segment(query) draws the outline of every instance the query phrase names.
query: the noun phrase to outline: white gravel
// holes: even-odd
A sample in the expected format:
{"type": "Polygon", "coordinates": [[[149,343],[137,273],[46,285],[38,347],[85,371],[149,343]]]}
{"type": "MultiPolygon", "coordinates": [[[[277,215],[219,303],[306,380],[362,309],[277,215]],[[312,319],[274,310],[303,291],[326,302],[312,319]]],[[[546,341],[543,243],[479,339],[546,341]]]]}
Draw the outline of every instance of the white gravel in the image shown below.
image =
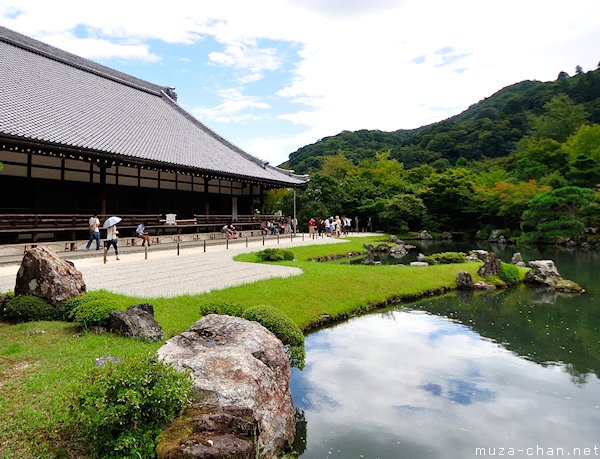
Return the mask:
{"type": "MultiPolygon", "coordinates": [[[[261,240],[249,242],[247,249],[243,243],[232,244],[227,251],[224,244],[207,247],[206,254],[200,246],[181,249],[178,257],[175,244],[172,250],[149,250],[148,259],[144,259],[144,252],[121,254],[119,262],[111,249],[106,265],[101,255],[74,260],[75,267],[82,272],[88,290],[104,289],[126,295],[144,297],[169,297],[187,294],[197,294],[274,277],[285,277],[302,274],[301,268],[264,264],[236,262],[232,258],[240,253],[257,251],[267,247],[292,248],[297,246],[342,242],[344,239],[325,238],[312,240],[296,238],[293,242],[272,242],[263,247],[261,240]]],[[[0,293],[14,289],[19,264],[0,266],[0,293]]]]}

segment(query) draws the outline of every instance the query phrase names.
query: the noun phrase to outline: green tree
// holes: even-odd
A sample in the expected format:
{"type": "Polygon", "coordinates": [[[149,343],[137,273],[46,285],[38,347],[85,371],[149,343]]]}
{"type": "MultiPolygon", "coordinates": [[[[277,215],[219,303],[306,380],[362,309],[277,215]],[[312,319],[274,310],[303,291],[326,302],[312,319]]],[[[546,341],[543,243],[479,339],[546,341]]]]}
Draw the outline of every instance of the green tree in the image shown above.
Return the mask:
{"type": "Polygon", "coordinates": [[[545,112],[539,116],[530,116],[531,130],[531,136],[537,139],[553,139],[559,142],[563,142],[581,126],[586,120],[588,115],[586,109],[581,105],[575,104],[569,96],[565,94],[558,94],[550,99],[544,106],[545,112]]]}
{"type": "Polygon", "coordinates": [[[521,216],[528,206],[532,198],[539,194],[550,190],[549,186],[541,186],[534,180],[530,180],[525,182],[513,183],[505,181],[499,181],[493,187],[482,189],[478,189],[478,194],[482,199],[486,206],[493,206],[494,214],[503,218],[503,227],[518,227],[521,216]]]}
{"type": "Polygon", "coordinates": [[[347,174],[351,173],[357,169],[354,163],[344,156],[343,152],[339,151],[335,156],[329,156],[324,159],[321,168],[321,172],[334,178],[339,179],[343,179],[347,174]]]}
{"type": "Polygon", "coordinates": [[[593,159],[598,162],[600,162],[600,124],[593,124],[591,125],[583,125],[568,139],[564,145],[564,149],[569,155],[572,160],[579,155],[584,155],[593,159]]]}
{"type": "Polygon", "coordinates": [[[480,213],[480,206],[475,196],[474,189],[474,177],[469,170],[462,168],[453,168],[438,174],[432,175],[425,179],[420,196],[425,204],[432,219],[430,224],[434,225],[433,229],[456,230],[463,230],[474,227],[474,221],[480,213]]]}
{"type": "Polygon", "coordinates": [[[588,187],[593,188],[600,185],[600,164],[594,159],[584,154],[580,154],[575,157],[571,164],[570,170],[566,174],[567,179],[572,183],[570,184],[580,187],[588,187]]]}
{"type": "Polygon", "coordinates": [[[389,231],[404,232],[410,230],[417,230],[423,228],[423,220],[426,214],[427,210],[422,200],[417,196],[410,194],[399,194],[381,201],[381,207],[377,215],[379,222],[383,224],[385,229],[389,231]]]}
{"type": "Polygon", "coordinates": [[[522,237],[523,242],[534,242],[551,243],[555,241],[557,237],[563,237],[575,239],[582,235],[586,226],[598,220],[600,212],[600,206],[594,190],[572,186],[568,186],[537,195],[531,201],[528,208],[522,215],[522,227],[527,233],[522,237]]]}

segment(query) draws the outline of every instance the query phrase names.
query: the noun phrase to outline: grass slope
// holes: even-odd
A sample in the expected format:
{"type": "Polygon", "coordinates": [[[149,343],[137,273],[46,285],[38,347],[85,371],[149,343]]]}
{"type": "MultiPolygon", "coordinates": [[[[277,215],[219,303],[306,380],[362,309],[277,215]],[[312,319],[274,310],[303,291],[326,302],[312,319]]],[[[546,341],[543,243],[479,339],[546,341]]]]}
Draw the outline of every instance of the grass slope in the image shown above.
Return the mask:
{"type": "MultiPolygon", "coordinates": [[[[36,322],[16,325],[0,324],[0,453],[0,457],[82,457],[86,455],[85,445],[79,440],[76,426],[70,426],[67,400],[76,388],[81,374],[92,365],[96,357],[137,355],[156,350],[162,343],[145,343],[104,333],[80,332],[69,322],[36,322]]],[[[277,263],[301,268],[305,273],[295,277],[266,280],[200,295],[189,295],[172,298],[134,298],[113,294],[108,294],[123,307],[144,302],[154,304],[156,319],[164,329],[167,338],[183,331],[199,318],[199,305],[214,302],[232,302],[246,307],[263,304],[278,308],[304,329],[319,321],[324,314],[337,319],[367,309],[367,305],[381,305],[387,301],[413,297],[444,288],[454,288],[456,272],[468,270],[476,281],[479,263],[433,266],[421,268],[394,266],[366,266],[311,262],[311,258],[362,249],[362,243],[375,242],[374,238],[355,238],[346,243],[293,248],[295,261],[277,263]]],[[[237,256],[239,261],[256,262],[254,253],[237,256]]]]}

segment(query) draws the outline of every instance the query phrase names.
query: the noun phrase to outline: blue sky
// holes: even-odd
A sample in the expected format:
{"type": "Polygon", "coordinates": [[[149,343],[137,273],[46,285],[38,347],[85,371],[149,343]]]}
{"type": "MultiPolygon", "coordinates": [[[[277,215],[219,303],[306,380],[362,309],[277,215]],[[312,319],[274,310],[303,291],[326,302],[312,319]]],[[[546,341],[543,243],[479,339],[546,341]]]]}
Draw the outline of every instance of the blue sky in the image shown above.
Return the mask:
{"type": "Polygon", "coordinates": [[[273,164],[280,164],[296,149],[344,130],[373,129],[389,130],[410,129],[441,120],[458,113],[505,86],[527,79],[553,81],[561,70],[573,75],[576,64],[586,71],[596,69],[600,60],[600,2],[596,0],[572,0],[567,5],[561,0],[452,0],[301,0],[186,0],[156,1],[0,0],[0,25],[154,83],[176,87],[178,103],[213,130],[250,153],[273,164]]]}

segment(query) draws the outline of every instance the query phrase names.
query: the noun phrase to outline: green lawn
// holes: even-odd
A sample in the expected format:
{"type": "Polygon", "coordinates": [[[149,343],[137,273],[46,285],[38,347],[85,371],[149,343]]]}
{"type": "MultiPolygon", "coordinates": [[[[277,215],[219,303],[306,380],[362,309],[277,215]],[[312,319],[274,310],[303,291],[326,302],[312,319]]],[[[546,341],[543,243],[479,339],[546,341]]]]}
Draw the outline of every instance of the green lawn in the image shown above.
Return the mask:
{"type": "MultiPolygon", "coordinates": [[[[80,457],[85,455],[85,446],[77,438],[77,429],[69,429],[67,399],[78,383],[80,375],[93,364],[95,358],[108,355],[118,357],[141,354],[157,349],[161,344],[151,344],[114,336],[108,333],[80,332],[69,322],[37,322],[16,325],[0,324],[0,457],[80,457]]],[[[248,306],[263,304],[278,308],[305,330],[324,316],[342,318],[388,302],[419,296],[424,293],[454,288],[456,272],[468,270],[477,281],[478,263],[418,267],[349,265],[311,262],[310,258],[362,249],[362,243],[375,242],[376,238],[351,238],[347,243],[292,248],[296,259],[282,264],[301,268],[305,273],[299,276],[266,280],[200,295],[189,295],[172,298],[133,298],[115,294],[110,296],[124,306],[147,302],[154,305],[156,318],[165,331],[166,338],[179,333],[198,320],[200,305],[213,302],[228,302],[248,306]]],[[[237,260],[256,262],[255,254],[243,254],[237,260]]]]}

